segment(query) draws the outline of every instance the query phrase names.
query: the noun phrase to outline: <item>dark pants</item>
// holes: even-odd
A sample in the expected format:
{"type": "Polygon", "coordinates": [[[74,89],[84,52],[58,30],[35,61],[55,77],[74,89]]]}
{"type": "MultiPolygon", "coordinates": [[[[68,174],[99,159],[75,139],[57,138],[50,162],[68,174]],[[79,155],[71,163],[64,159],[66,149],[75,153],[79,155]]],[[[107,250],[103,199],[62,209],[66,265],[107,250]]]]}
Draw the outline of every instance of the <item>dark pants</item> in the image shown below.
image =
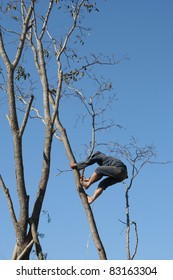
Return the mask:
{"type": "Polygon", "coordinates": [[[117,183],[121,182],[125,179],[128,178],[127,171],[127,170],[126,166],[117,167],[113,166],[99,166],[95,171],[97,174],[101,176],[101,179],[103,176],[107,176],[107,178],[106,178],[99,183],[98,188],[101,188],[105,190],[108,187],[117,183]]]}

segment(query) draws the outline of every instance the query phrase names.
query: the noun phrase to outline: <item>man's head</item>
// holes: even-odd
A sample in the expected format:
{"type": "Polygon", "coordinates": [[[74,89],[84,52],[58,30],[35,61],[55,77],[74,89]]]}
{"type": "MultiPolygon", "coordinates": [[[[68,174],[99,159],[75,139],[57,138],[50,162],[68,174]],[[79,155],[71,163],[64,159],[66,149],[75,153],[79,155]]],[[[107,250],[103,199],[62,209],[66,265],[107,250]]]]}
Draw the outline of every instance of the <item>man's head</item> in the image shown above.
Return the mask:
{"type": "Polygon", "coordinates": [[[104,154],[99,151],[97,151],[91,156],[93,157],[97,156],[101,154],[104,154]]]}

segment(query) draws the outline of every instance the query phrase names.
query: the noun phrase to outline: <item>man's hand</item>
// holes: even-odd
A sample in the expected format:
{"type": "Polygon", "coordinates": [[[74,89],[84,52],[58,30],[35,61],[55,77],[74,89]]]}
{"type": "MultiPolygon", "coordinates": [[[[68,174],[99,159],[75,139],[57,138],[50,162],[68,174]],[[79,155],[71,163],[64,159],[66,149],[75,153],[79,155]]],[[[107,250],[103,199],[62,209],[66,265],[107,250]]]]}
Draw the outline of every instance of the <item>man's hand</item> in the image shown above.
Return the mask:
{"type": "Polygon", "coordinates": [[[77,168],[77,164],[73,162],[70,162],[70,167],[73,169],[77,168]]]}

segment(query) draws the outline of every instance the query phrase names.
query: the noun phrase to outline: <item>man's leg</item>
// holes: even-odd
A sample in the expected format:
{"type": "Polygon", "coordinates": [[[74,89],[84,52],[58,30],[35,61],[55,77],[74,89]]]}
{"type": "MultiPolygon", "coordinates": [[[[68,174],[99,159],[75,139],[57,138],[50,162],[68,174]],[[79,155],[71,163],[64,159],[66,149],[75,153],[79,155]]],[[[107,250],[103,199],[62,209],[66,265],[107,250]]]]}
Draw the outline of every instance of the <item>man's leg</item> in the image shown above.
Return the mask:
{"type": "Polygon", "coordinates": [[[95,171],[91,176],[88,181],[84,180],[81,179],[80,182],[85,189],[87,189],[95,182],[101,179],[102,177],[103,176],[99,174],[98,175],[95,171]]]}
{"type": "Polygon", "coordinates": [[[91,197],[87,195],[87,199],[89,204],[90,204],[102,194],[103,190],[103,188],[99,188],[97,189],[96,189],[93,196],[91,197]]]}
{"type": "Polygon", "coordinates": [[[111,177],[108,177],[106,178],[99,183],[98,187],[95,191],[93,196],[91,197],[87,195],[87,199],[89,204],[90,204],[99,197],[106,188],[119,182],[120,181],[115,178],[111,177]]]}
{"type": "MultiPolygon", "coordinates": [[[[103,190],[104,190],[110,186],[111,186],[124,180],[124,178],[108,177],[106,178],[99,183],[98,187],[95,191],[93,196],[91,197],[87,195],[87,199],[89,204],[90,204],[95,200],[102,194],[103,190]]],[[[102,177],[102,175],[98,175],[96,172],[94,173],[101,177],[102,177]]]]}

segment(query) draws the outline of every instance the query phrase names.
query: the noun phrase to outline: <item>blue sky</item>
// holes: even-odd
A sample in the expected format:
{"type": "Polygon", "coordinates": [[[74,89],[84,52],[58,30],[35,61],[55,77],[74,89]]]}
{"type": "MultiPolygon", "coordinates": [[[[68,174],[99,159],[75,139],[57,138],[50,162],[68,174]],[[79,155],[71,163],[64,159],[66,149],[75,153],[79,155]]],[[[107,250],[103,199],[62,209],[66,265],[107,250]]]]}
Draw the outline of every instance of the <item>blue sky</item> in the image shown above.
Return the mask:
{"type": "MultiPolygon", "coordinates": [[[[100,12],[86,17],[86,24],[92,28],[87,37],[82,52],[92,53],[101,52],[107,55],[115,54],[116,58],[129,57],[116,66],[106,67],[96,67],[96,74],[104,76],[105,80],[111,81],[118,100],[112,105],[112,109],[106,113],[105,117],[114,119],[116,123],[121,124],[123,129],[116,128],[106,133],[98,134],[98,142],[118,141],[123,144],[129,143],[131,135],[138,138],[141,146],[154,143],[158,152],[157,161],[173,161],[173,135],[171,123],[173,116],[172,106],[173,102],[173,81],[172,77],[173,67],[173,44],[172,31],[173,21],[172,14],[173,4],[171,0],[150,0],[144,1],[134,0],[108,1],[99,1],[98,7],[100,12]]],[[[51,222],[47,223],[47,215],[43,213],[41,218],[39,232],[45,235],[41,240],[44,253],[48,253],[48,259],[99,259],[91,237],[85,213],[77,193],[73,177],[71,172],[63,173],[59,176],[56,176],[58,168],[62,170],[69,169],[69,164],[65,156],[62,143],[55,140],[53,145],[51,174],[43,209],[48,212],[51,218],[51,222]]],[[[173,244],[172,239],[173,230],[172,213],[172,163],[163,165],[146,165],[135,181],[130,193],[130,203],[131,219],[136,221],[138,226],[139,244],[136,259],[172,259],[173,244]]],[[[92,206],[99,231],[109,259],[126,259],[126,250],[124,225],[118,219],[125,220],[125,184],[119,184],[107,190],[92,206]]],[[[37,120],[30,120],[24,139],[24,146],[28,148],[24,152],[26,180],[29,194],[31,194],[31,209],[35,197],[36,189],[41,171],[41,164],[39,158],[41,154],[42,140],[41,136],[44,131],[44,126],[37,120]]],[[[68,99],[63,101],[62,118],[66,127],[77,160],[81,160],[85,155],[84,145],[89,139],[90,133],[89,121],[83,124],[80,120],[76,126],[77,115],[83,110],[80,101],[68,99]]],[[[0,150],[0,166],[1,172],[7,185],[16,199],[14,188],[15,177],[12,164],[13,160],[12,146],[8,124],[4,115],[7,111],[7,105],[5,101],[1,104],[0,117],[0,127],[2,132],[0,150]]],[[[0,259],[10,259],[15,240],[4,195],[0,191],[0,221],[0,259]]],[[[93,92],[92,84],[79,85],[87,92],[93,92]]],[[[89,176],[96,166],[92,166],[85,172],[89,176]]],[[[90,187],[89,193],[93,193],[96,184],[90,187]]],[[[50,74],[54,75],[53,68],[49,65],[50,74]]],[[[66,27],[66,21],[61,25],[66,27]]],[[[133,231],[132,233],[132,247],[133,245],[133,231]]],[[[104,146],[102,151],[107,152],[104,146]]],[[[130,166],[125,162],[129,170],[130,166]]]]}

